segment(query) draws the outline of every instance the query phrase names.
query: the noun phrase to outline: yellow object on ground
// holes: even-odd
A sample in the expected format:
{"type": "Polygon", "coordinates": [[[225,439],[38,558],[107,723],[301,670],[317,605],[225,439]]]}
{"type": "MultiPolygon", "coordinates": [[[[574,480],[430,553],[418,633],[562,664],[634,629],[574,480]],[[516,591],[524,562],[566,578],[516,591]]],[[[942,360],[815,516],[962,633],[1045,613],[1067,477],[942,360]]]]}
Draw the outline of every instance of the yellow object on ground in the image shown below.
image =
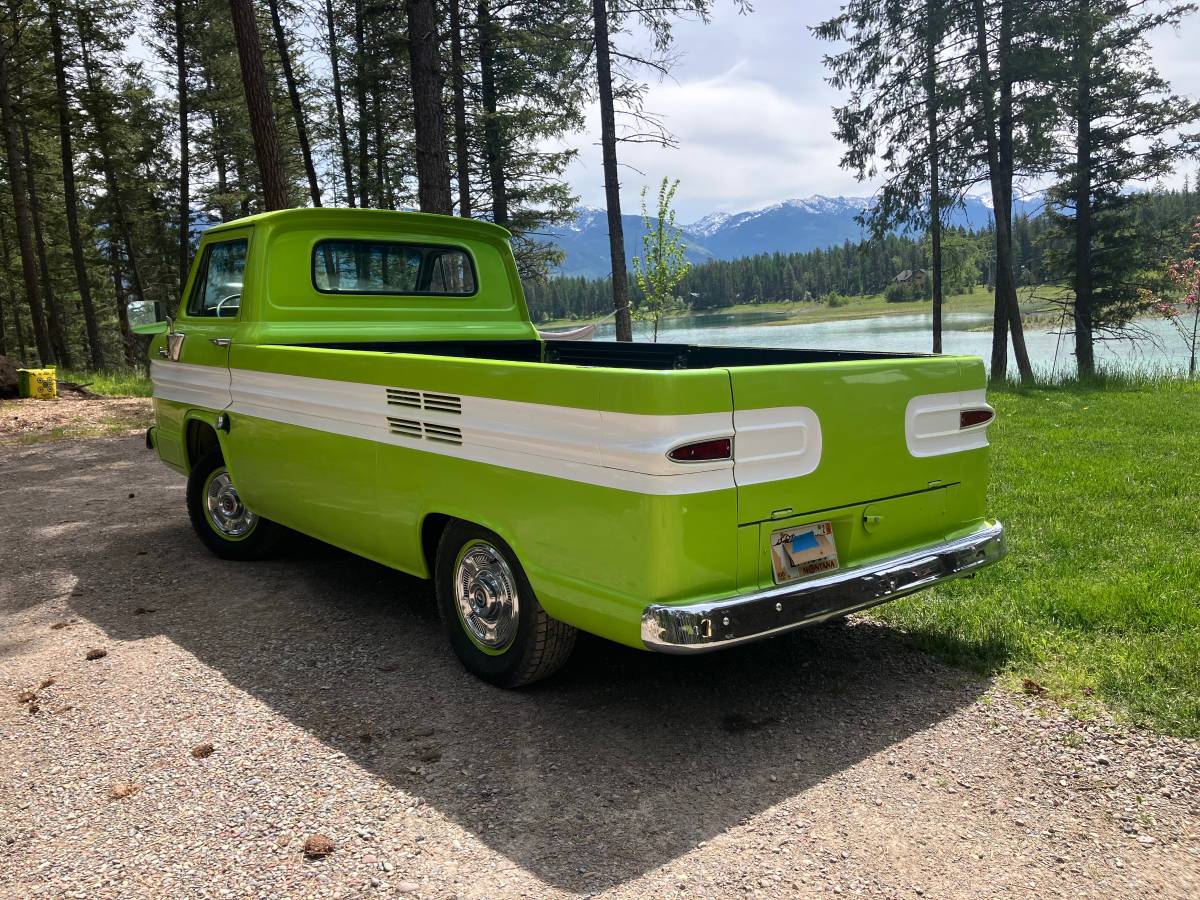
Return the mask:
{"type": "Polygon", "coordinates": [[[48,400],[57,398],[57,379],[55,366],[38,369],[18,369],[18,391],[20,397],[48,400]]]}

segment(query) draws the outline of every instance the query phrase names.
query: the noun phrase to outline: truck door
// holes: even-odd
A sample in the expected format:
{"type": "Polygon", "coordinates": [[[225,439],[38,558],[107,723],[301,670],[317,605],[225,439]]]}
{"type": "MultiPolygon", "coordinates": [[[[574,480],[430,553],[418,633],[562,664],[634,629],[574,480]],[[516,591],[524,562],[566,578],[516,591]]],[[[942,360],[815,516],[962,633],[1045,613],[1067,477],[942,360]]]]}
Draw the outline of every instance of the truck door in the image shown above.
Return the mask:
{"type": "MultiPolygon", "coordinates": [[[[174,325],[152,359],[155,396],[168,402],[157,404],[160,442],[166,457],[168,448],[183,454],[184,443],[182,431],[188,412],[195,409],[221,411],[231,404],[229,364],[229,350],[239,319],[249,240],[250,229],[222,234],[220,239],[206,243],[174,325]]],[[[174,462],[183,465],[182,457],[174,462]]]]}

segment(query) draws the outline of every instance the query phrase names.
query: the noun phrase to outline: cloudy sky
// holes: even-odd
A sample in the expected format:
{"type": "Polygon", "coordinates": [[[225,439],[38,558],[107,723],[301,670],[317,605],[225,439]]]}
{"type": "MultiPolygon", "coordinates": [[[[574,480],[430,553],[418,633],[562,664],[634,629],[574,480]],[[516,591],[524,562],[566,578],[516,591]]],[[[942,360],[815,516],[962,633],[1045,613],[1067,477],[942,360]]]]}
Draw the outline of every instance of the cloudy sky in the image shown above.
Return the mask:
{"type": "MultiPolygon", "coordinates": [[[[839,94],[825,83],[822,57],[832,46],[812,38],[807,27],[837,13],[840,0],[753,0],[754,13],[738,16],[729,0],[717,0],[710,24],[682,23],[676,27],[677,48],[682,54],[671,79],[651,85],[645,107],[660,116],[679,141],[676,149],[665,149],[648,145],[621,145],[623,211],[636,214],[640,207],[639,193],[643,184],[656,185],[663,176],[681,179],[676,201],[680,222],[688,222],[715,210],[737,211],[813,194],[870,194],[870,189],[838,166],[842,148],[832,136],[831,106],[839,101],[839,94]]],[[[1177,91],[1194,97],[1200,94],[1200,15],[1193,15],[1179,31],[1163,30],[1153,40],[1156,62],[1177,91]]],[[[604,206],[600,152],[590,136],[573,142],[581,151],[568,175],[584,205],[604,206]]],[[[598,110],[591,110],[587,134],[599,134],[598,110]]]]}

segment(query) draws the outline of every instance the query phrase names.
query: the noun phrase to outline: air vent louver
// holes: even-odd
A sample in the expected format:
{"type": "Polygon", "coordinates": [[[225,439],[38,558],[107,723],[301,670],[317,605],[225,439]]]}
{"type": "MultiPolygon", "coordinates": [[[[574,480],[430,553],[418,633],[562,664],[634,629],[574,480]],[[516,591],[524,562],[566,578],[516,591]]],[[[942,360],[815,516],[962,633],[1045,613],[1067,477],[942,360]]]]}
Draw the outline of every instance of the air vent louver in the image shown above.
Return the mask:
{"type": "MultiPolygon", "coordinates": [[[[399,406],[436,413],[462,415],[462,398],[455,395],[389,387],[386,392],[388,406],[399,406]]],[[[431,423],[418,419],[402,418],[387,416],[389,433],[420,439],[425,439],[441,443],[459,445],[463,443],[462,431],[458,427],[436,423],[431,423]]]]}
{"type": "Polygon", "coordinates": [[[456,414],[460,414],[462,402],[460,397],[452,395],[431,393],[423,393],[424,409],[439,411],[456,414]]]}
{"type": "Polygon", "coordinates": [[[419,421],[392,417],[388,417],[389,431],[394,434],[417,438],[422,438],[422,426],[419,421]]]}
{"type": "Polygon", "coordinates": [[[387,401],[389,405],[417,408],[421,408],[421,396],[420,391],[391,388],[387,388],[387,401]]]}
{"type": "Polygon", "coordinates": [[[462,433],[459,428],[429,423],[424,423],[424,432],[427,439],[444,443],[457,444],[462,444],[462,433]]]}

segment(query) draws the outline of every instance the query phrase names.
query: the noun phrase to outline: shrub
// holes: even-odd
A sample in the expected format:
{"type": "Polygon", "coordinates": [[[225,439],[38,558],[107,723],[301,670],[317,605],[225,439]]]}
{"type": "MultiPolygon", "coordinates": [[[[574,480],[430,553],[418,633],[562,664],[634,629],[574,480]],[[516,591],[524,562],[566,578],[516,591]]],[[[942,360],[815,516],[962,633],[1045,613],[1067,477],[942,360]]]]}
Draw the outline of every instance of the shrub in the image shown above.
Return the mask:
{"type": "Polygon", "coordinates": [[[884,291],[885,301],[891,303],[917,301],[931,299],[929,288],[925,280],[912,279],[906,282],[891,282],[884,291]]]}

